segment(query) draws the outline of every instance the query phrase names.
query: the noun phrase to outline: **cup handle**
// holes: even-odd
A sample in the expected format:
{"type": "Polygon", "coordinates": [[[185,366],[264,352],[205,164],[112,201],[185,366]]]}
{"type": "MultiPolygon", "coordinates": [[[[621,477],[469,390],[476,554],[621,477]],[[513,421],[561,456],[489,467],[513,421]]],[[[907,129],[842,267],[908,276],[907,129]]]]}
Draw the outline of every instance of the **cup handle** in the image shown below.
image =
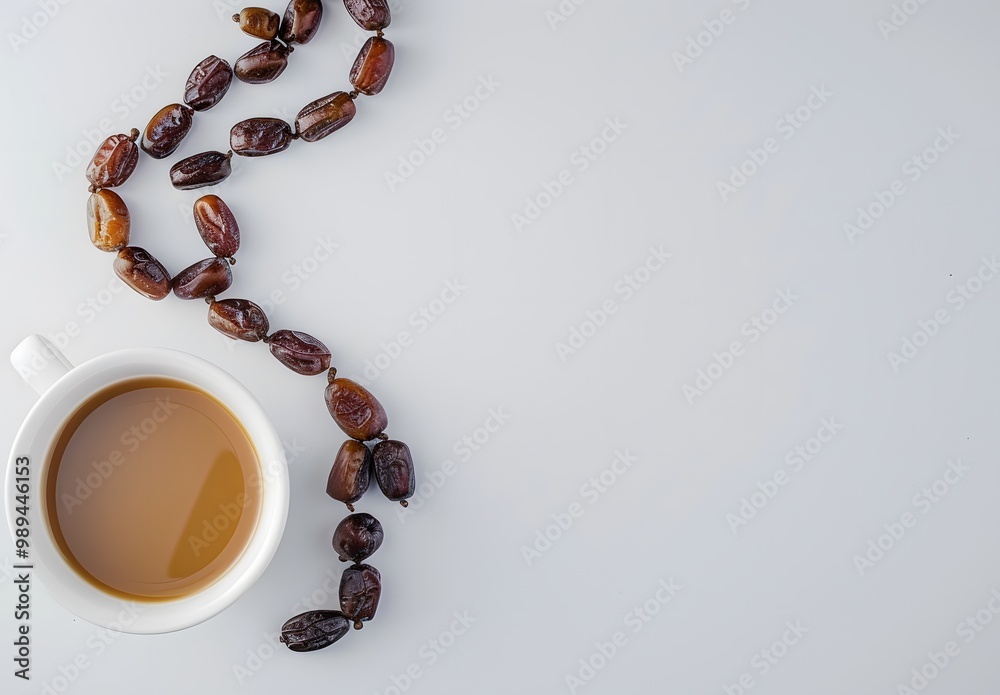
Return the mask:
{"type": "Polygon", "coordinates": [[[62,353],[45,338],[37,334],[33,334],[24,339],[12,352],[10,356],[11,363],[25,382],[29,385],[40,395],[44,394],[63,376],[74,367],[62,353]]]}

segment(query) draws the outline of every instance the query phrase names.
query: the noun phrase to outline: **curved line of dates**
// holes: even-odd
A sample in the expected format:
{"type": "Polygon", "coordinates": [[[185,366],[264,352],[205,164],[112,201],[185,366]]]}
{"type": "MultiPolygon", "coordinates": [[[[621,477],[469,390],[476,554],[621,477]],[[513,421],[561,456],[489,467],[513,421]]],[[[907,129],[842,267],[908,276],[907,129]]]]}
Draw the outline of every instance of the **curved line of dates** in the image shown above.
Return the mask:
{"type": "MultiPolygon", "coordinates": [[[[111,189],[125,184],[138,163],[140,149],[158,160],[172,155],[193,126],[195,112],[211,109],[226,95],[234,77],[250,85],[273,81],[283,72],[295,45],[307,44],[315,35],[324,11],[321,0],[290,0],[283,18],[261,7],[246,8],[232,17],[246,34],[265,40],[235,61],[235,67],[213,55],[198,63],[186,82],[183,104],[170,104],[156,113],[141,134],[137,129],[108,137],[98,148],[86,171],[91,195],[86,209],[91,240],[99,250],[117,253],[113,266],[120,280],[140,294],[157,302],[171,293],[184,300],[203,299],[208,303],[208,324],[231,339],[264,343],[279,362],[300,375],[328,374],[324,398],[332,418],[349,437],[337,452],[326,488],[332,498],[344,502],[351,512],[374,478],[385,497],[406,506],[416,486],[412,457],[407,445],[384,434],[388,421],[384,408],[366,388],[348,379],[337,377],[329,349],[311,334],[285,329],[272,332],[266,315],[259,305],[244,299],[216,299],[233,284],[232,269],[240,243],[240,228],[230,207],[216,194],[199,197],[192,206],[197,230],[213,256],[191,265],[173,276],[146,249],[130,245],[130,213],[123,199],[111,189]]],[[[264,156],[286,150],[294,139],[316,142],[351,122],[356,113],[355,100],[359,94],[376,95],[385,87],[394,62],[394,45],[382,36],[391,19],[386,0],[343,0],[351,16],[363,29],[377,32],[362,47],[349,75],[354,91],[333,93],[309,103],[298,113],[293,126],[276,118],[250,118],[231,128],[229,152],[207,151],[180,160],[170,168],[170,181],[176,189],[189,190],[217,184],[230,176],[232,154],[250,157],[264,156]]],[[[281,641],[293,651],[312,651],[328,646],[348,633],[351,622],[357,630],[374,617],[381,593],[381,578],[377,568],[361,563],[380,547],[384,533],[380,522],[368,513],[352,513],[337,526],[332,541],[341,561],[353,561],[342,575],[339,593],[341,610],[310,611],[292,618],[282,626],[281,641]]]]}

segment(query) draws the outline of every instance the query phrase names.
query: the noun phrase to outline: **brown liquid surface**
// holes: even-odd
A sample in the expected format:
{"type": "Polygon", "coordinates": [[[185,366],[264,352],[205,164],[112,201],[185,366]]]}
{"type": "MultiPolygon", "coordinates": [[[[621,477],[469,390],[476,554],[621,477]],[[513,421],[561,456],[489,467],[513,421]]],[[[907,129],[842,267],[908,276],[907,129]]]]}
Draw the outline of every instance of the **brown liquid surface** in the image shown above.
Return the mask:
{"type": "Polygon", "coordinates": [[[162,377],[145,377],[119,382],[94,395],[72,415],[57,438],[46,476],[46,518],[63,555],[79,574],[103,591],[126,599],[163,600],[186,596],[214,582],[240,557],[255,527],[261,503],[260,468],[256,451],[238,420],[218,401],[190,384],[162,377]]]}

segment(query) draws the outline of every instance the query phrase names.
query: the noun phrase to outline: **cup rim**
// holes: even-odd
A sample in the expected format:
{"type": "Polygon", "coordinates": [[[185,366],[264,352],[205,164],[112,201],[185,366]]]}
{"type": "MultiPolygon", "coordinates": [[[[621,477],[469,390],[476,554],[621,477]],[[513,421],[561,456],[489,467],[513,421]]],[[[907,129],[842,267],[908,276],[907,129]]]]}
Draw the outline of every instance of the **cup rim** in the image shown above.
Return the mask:
{"type": "MultiPolygon", "coordinates": [[[[18,457],[30,455],[29,560],[41,582],[56,601],[81,618],[102,627],[135,634],[157,634],[188,628],[211,618],[235,602],[260,578],[277,550],[287,518],[289,503],[289,479],[282,441],[262,405],[246,387],[222,368],[190,353],[164,348],[130,348],[101,355],[70,369],[47,390],[30,409],[13,440],[5,478],[5,500],[15,499],[15,463],[18,457]],[[212,583],[191,594],[175,599],[150,601],[126,600],[103,592],[85,580],[67,563],[53,540],[44,511],[42,486],[53,441],[66,421],[80,404],[99,390],[117,382],[143,376],[160,376],[188,382],[211,395],[227,407],[243,426],[258,455],[262,478],[262,498],[256,526],[239,558],[212,583]]],[[[7,525],[13,539],[16,532],[16,505],[6,504],[7,525]]]]}

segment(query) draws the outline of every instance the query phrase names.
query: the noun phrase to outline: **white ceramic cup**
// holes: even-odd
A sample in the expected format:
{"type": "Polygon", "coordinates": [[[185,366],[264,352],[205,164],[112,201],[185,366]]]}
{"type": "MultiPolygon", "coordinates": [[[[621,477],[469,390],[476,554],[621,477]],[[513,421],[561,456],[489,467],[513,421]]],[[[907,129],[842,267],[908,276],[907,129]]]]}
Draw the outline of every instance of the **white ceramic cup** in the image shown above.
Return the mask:
{"type": "Polygon", "coordinates": [[[15,564],[28,562],[53,598],[76,615],[97,625],[128,633],[145,634],[171,632],[203,622],[231,605],[260,578],[277,549],[286,522],[289,499],[288,473],[281,440],[258,400],[230,374],[199,358],[177,351],[162,349],[129,349],[106,354],[74,367],[44,337],[33,335],[24,340],[11,354],[11,362],[20,374],[40,395],[15,437],[6,472],[5,499],[8,526],[17,543],[17,468],[23,469],[25,456],[29,471],[28,560],[16,559],[15,564]],[[173,600],[126,602],[91,585],[68,564],[55,542],[41,503],[49,457],[56,437],[71,414],[96,392],[119,381],[146,376],[162,376],[190,383],[223,402],[242,424],[258,454],[263,482],[261,505],[257,524],[240,558],[213,583],[195,593],[173,600]]]}

